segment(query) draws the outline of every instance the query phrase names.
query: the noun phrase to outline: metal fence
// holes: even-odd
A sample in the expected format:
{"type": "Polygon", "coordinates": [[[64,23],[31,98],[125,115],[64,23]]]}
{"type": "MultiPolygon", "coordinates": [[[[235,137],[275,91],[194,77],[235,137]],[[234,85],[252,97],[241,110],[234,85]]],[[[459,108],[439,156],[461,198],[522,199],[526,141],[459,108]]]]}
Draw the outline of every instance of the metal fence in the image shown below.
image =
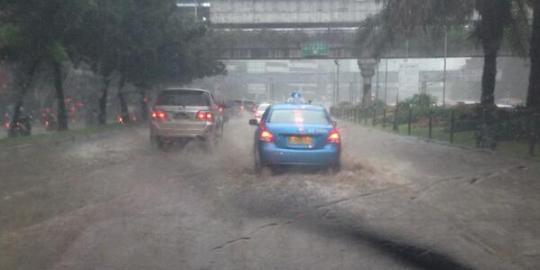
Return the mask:
{"type": "Polygon", "coordinates": [[[358,106],[343,106],[331,108],[331,112],[334,117],[360,124],[383,128],[400,134],[404,134],[452,143],[490,149],[496,149],[534,156],[536,152],[536,147],[540,132],[540,113],[521,108],[509,110],[498,109],[486,110],[476,106],[461,106],[449,108],[435,107],[422,107],[407,104],[395,106],[382,106],[367,108],[362,108],[358,106]]]}

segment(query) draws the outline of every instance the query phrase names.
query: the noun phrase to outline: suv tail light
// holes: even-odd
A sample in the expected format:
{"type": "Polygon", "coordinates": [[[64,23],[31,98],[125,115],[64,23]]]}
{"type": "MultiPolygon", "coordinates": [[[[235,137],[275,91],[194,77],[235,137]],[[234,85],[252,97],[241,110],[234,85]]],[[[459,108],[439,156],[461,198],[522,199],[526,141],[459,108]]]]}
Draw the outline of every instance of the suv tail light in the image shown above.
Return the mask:
{"type": "Polygon", "coordinates": [[[163,121],[168,119],[168,116],[166,112],[158,110],[154,111],[153,111],[151,115],[153,120],[163,121]]]}
{"type": "Polygon", "coordinates": [[[196,118],[201,121],[203,121],[212,122],[214,118],[212,113],[207,111],[200,111],[196,114],[196,118]]]}
{"type": "Polygon", "coordinates": [[[333,129],[328,133],[327,143],[340,144],[341,140],[341,137],[339,131],[337,129],[333,129]]]}

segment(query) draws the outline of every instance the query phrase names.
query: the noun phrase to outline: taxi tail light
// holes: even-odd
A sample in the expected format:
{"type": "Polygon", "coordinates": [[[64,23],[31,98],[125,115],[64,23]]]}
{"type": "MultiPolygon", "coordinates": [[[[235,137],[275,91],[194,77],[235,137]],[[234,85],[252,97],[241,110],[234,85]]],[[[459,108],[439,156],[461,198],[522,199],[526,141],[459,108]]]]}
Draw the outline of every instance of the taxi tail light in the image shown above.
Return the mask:
{"type": "Polygon", "coordinates": [[[264,123],[261,122],[259,126],[260,130],[261,130],[259,136],[259,140],[263,142],[270,143],[275,141],[275,138],[273,134],[269,131],[268,130],[264,124],[264,123]]]}
{"type": "Polygon", "coordinates": [[[268,143],[274,142],[274,135],[270,132],[267,130],[263,130],[260,132],[259,139],[260,141],[268,143]]]}
{"type": "Polygon", "coordinates": [[[158,110],[154,110],[156,111],[152,111],[151,115],[152,119],[160,121],[164,121],[168,119],[168,116],[166,112],[158,110]]]}
{"type": "Polygon", "coordinates": [[[213,122],[214,118],[212,113],[207,111],[200,111],[196,114],[196,118],[201,121],[213,122]]]}
{"type": "Polygon", "coordinates": [[[338,130],[336,129],[334,129],[329,132],[327,140],[327,143],[340,144],[341,142],[341,136],[338,130]]]}

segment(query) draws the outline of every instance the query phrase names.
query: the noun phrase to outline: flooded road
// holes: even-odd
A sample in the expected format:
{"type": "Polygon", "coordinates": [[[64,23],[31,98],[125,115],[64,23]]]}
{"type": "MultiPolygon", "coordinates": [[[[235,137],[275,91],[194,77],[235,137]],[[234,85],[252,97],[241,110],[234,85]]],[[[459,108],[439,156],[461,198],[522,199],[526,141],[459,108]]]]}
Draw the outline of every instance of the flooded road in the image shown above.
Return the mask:
{"type": "Polygon", "coordinates": [[[0,269],[322,269],[536,269],[540,262],[540,166],[534,162],[500,157],[495,154],[451,147],[398,136],[340,122],[344,141],[343,171],[335,175],[322,171],[285,170],[261,177],[254,174],[251,152],[253,131],[245,119],[230,121],[225,129],[225,138],[212,155],[193,144],[183,149],[176,147],[164,152],[151,148],[146,128],[129,128],[84,141],[19,149],[4,149],[0,155],[0,269]]]}

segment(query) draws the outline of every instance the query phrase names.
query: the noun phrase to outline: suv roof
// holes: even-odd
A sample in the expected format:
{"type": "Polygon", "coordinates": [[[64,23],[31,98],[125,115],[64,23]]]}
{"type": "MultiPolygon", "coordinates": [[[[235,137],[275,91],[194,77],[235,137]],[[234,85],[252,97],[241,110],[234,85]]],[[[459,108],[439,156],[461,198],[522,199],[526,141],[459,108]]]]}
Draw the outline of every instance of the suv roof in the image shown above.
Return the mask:
{"type": "Polygon", "coordinates": [[[201,89],[185,88],[165,88],[167,89],[160,90],[156,98],[155,102],[155,106],[209,106],[216,102],[209,91],[201,89]]]}
{"type": "Polygon", "coordinates": [[[162,90],[159,92],[172,91],[198,91],[208,93],[210,94],[210,91],[202,89],[194,88],[190,88],[174,87],[170,87],[162,90]]]}

